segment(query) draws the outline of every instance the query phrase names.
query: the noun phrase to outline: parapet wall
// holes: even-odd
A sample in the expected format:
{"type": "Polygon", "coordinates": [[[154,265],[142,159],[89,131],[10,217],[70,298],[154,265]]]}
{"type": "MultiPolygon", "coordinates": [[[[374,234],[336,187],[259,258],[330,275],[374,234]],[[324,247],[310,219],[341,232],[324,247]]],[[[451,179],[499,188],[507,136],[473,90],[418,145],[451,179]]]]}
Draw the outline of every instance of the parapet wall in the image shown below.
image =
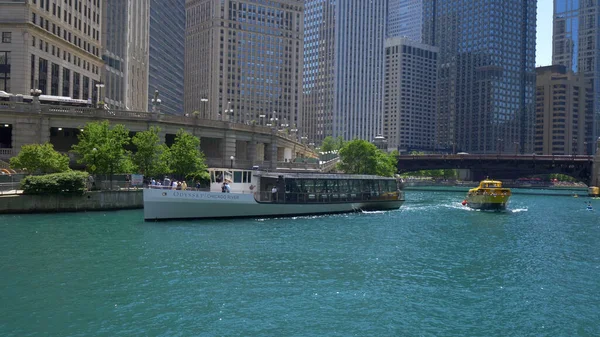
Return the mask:
{"type": "Polygon", "coordinates": [[[0,197],[0,214],[37,213],[71,212],[88,211],[116,210],[127,209],[138,209],[143,208],[143,195],[141,189],[136,191],[107,191],[89,192],[81,196],[67,195],[13,195],[0,197]]]}

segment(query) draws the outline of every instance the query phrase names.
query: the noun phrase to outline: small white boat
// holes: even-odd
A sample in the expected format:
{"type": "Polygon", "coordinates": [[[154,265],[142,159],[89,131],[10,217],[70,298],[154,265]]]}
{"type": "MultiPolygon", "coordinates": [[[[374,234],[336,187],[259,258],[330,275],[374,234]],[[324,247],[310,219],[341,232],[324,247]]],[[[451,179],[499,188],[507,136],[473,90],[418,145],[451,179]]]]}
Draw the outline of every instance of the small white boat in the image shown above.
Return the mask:
{"type": "Polygon", "coordinates": [[[145,220],[191,219],[257,217],[274,217],[340,213],[358,211],[396,210],[404,203],[404,194],[400,189],[397,180],[393,178],[365,175],[328,174],[300,172],[270,172],[250,170],[224,169],[210,169],[211,180],[210,191],[182,190],[174,190],[166,188],[148,188],[143,191],[145,220]],[[223,185],[227,181],[231,193],[223,192],[223,185]]]}

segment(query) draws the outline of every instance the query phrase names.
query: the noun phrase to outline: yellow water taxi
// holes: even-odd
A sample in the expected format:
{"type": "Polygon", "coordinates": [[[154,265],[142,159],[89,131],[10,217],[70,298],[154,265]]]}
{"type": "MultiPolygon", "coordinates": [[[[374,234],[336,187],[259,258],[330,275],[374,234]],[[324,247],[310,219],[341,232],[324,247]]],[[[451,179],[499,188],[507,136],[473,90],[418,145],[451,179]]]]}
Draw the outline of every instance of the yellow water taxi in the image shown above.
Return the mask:
{"type": "Polygon", "coordinates": [[[487,179],[480,182],[479,186],[476,188],[470,189],[465,200],[464,200],[462,204],[474,209],[487,210],[505,210],[511,195],[511,190],[507,188],[503,188],[501,181],[487,179]]]}
{"type": "Polygon", "coordinates": [[[588,196],[593,197],[600,197],[600,188],[595,186],[592,186],[588,188],[588,196]]]}

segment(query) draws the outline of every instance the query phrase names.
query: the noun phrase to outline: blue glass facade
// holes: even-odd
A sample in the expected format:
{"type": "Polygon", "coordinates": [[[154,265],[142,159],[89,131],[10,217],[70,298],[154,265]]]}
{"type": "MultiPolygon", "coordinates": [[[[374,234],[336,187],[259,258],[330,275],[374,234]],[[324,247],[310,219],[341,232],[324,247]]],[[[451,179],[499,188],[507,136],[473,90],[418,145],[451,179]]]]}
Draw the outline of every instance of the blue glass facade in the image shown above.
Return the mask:
{"type": "Polygon", "coordinates": [[[600,3],[596,1],[566,0],[554,0],[554,9],[553,50],[553,64],[563,65],[582,76],[589,81],[594,93],[594,116],[592,125],[586,133],[587,153],[594,151],[593,140],[600,136],[600,89],[600,36],[599,32],[600,18],[600,3]]]}
{"type": "Polygon", "coordinates": [[[151,101],[155,90],[159,90],[159,97],[162,101],[161,108],[162,113],[177,115],[183,114],[184,82],[185,23],[185,0],[151,0],[150,8],[149,81],[149,101],[148,106],[152,108],[151,101]]]}
{"type": "Polygon", "coordinates": [[[423,0],[388,0],[388,10],[387,33],[387,37],[406,37],[417,42],[421,42],[422,38],[423,8],[423,0]]]}
{"type": "Polygon", "coordinates": [[[532,153],[535,117],[534,104],[535,74],[536,1],[522,0],[423,0],[424,25],[423,30],[423,42],[440,48],[438,93],[438,114],[437,147],[457,152],[462,151],[473,153],[502,153],[518,147],[521,153],[532,153]]]}

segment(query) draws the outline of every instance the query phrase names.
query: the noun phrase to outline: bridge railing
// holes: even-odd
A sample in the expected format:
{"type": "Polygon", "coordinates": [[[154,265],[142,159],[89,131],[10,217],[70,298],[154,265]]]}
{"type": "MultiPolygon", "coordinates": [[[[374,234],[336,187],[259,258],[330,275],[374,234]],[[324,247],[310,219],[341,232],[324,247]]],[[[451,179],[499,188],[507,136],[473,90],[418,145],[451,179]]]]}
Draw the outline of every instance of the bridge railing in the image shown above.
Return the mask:
{"type": "Polygon", "coordinates": [[[571,160],[584,161],[593,160],[593,156],[587,155],[542,155],[526,154],[522,155],[506,154],[471,154],[467,155],[451,154],[447,155],[441,154],[431,154],[427,155],[401,155],[397,156],[398,160],[436,160],[443,159],[441,160],[449,159],[490,160],[500,159],[504,160],[508,159],[523,160],[558,160],[562,161],[567,160],[571,160]]]}

